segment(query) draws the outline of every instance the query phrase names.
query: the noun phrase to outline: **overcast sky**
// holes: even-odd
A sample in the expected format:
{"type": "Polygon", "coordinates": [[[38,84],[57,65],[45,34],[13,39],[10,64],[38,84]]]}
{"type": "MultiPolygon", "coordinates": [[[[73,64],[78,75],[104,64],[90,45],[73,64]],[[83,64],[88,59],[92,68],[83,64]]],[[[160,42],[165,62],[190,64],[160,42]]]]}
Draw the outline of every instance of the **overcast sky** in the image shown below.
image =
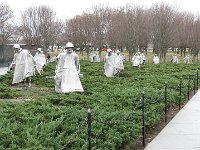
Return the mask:
{"type": "Polygon", "coordinates": [[[180,11],[184,10],[196,13],[200,12],[200,0],[0,0],[0,2],[2,2],[10,6],[13,9],[15,17],[19,17],[21,12],[26,8],[34,6],[45,5],[52,7],[56,14],[59,19],[69,19],[78,14],[80,14],[84,11],[91,9],[92,7],[93,6],[101,4],[105,4],[107,6],[113,7],[124,6],[127,4],[135,4],[140,6],[144,6],[148,7],[155,3],[159,3],[164,2],[174,6],[178,6],[180,11]]]}

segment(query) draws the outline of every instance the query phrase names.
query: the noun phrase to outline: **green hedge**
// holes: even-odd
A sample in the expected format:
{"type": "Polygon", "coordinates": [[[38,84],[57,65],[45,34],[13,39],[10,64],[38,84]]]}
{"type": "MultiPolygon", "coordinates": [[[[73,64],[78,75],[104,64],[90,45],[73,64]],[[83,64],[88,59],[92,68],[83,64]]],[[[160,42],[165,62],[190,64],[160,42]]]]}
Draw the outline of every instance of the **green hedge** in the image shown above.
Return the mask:
{"type": "MultiPolygon", "coordinates": [[[[164,83],[168,82],[168,104],[177,104],[179,96],[178,93],[179,78],[183,75],[183,91],[186,92],[187,75],[195,72],[200,64],[194,64],[188,65],[180,64],[176,65],[172,64],[159,64],[157,65],[147,64],[138,69],[132,67],[130,63],[125,62],[125,71],[116,77],[108,78],[104,76],[103,62],[94,64],[87,61],[81,61],[81,73],[83,73],[83,77],[81,81],[84,88],[84,93],[56,94],[54,91],[54,80],[48,77],[54,76],[56,62],[48,64],[41,75],[35,76],[33,79],[34,88],[29,88],[23,92],[30,92],[37,88],[42,90],[38,90],[37,97],[33,94],[32,101],[21,103],[10,103],[0,102],[0,149],[44,149],[48,150],[59,149],[66,144],[67,150],[74,150],[87,149],[87,110],[89,107],[92,111],[92,147],[96,150],[114,150],[131,144],[134,140],[141,136],[141,92],[145,91],[145,105],[146,125],[150,126],[159,123],[163,114],[164,102],[164,83]],[[159,103],[150,104],[159,99],[159,103]]],[[[0,76],[0,81],[10,86],[12,78],[12,72],[4,76],[0,76]]],[[[4,89],[1,85],[0,93],[9,93],[9,88],[4,89]]],[[[18,95],[20,91],[15,91],[18,95]]],[[[15,97],[15,95],[10,95],[10,97],[15,97]]]]}

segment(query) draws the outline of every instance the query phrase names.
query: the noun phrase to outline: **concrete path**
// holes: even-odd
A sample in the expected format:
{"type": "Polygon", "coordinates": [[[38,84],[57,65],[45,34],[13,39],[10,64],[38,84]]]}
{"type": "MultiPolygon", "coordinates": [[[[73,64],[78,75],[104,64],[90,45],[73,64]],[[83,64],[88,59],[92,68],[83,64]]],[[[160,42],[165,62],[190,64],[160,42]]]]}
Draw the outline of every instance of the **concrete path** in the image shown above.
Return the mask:
{"type": "Polygon", "coordinates": [[[0,75],[3,75],[7,73],[8,69],[8,67],[0,67],[0,75]]]}
{"type": "Polygon", "coordinates": [[[1,101],[4,102],[23,102],[30,101],[30,99],[0,99],[0,103],[1,101]]]}
{"type": "Polygon", "coordinates": [[[156,137],[153,141],[149,143],[145,149],[146,150],[200,150],[200,89],[190,100],[181,110],[167,125],[156,137]]]}

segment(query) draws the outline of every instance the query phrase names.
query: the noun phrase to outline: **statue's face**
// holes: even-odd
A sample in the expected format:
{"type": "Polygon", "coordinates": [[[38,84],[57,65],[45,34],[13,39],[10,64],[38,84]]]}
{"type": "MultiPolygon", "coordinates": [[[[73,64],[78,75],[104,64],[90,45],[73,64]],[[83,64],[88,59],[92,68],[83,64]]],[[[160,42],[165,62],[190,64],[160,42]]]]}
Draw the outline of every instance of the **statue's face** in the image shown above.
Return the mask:
{"type": "Polygon", "coordinates": [[[15,48],[15,52],[19,53],[20,51],[20,49],[16,48],[15,48]]]}
{"type": "Polygon", "coordinates": [[[112,51],[110,51],[109,53],[108,51],[108,56],[111,56],[112,55],[112,51]]]}
{"type": "Polygon", "coordinates": [[[73,48],[67,48],[67,52],[70,53],[74,52],[73,51],[73,48]]]}

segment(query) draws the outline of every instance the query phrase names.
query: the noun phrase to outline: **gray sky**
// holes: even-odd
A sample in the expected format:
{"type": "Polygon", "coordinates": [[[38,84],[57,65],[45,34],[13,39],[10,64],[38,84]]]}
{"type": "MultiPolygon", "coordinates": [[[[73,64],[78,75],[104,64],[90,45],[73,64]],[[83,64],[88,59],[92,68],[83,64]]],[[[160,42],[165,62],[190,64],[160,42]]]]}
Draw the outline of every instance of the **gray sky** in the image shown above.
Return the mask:
{"type": "Polygon", "coordinates": [[[189,11],[195,13],[200,12],[200,0],[0,0],[0,2],[2,2],[10,6],[13,9],[15,17],[19,17],[21,12],[26,8],[34,6],[45,5],[52,7],[53,9],[56,13],[58,18],[60,19],[64,19],[68,18],[69,19],[78,14],[80,14],[84,11],[91,9],[94,5],[104,4],[104,5],[112,7],[124,6],[127,4],[131,4],[148,7],[155,3],[159,3],[164,2],[174,6],[178,6],[180,11],[184,10],[189,11]]]}

